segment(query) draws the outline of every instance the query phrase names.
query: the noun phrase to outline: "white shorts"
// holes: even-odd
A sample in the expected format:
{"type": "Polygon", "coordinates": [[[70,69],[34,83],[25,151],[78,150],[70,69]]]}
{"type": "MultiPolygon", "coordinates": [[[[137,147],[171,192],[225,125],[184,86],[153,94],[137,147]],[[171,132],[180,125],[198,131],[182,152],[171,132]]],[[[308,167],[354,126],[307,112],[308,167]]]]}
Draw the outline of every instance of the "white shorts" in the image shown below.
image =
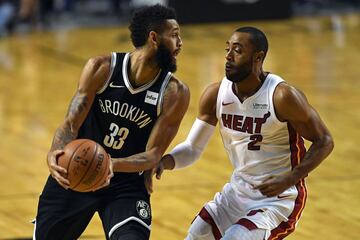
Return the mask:
{"type": "Polygon", "coordinates": [[[242,225],[250,230],[260,228],[266,230],[266,239],[282,239],[294,231],[296,224],[300,217],[306,201],[307,194],[304,179],[295,186],[288,189],[278,196],[269,198],[263,195],[258,191],[253,189],[248,183],[244,182],[235,184],[227,183],[223,188],[222,192],[216,194],[213,200],[206,204],[199,214],[202,219],[211,225],[214,236],[216,240],[220,239],[231,225],[236,224],[242,225]]]}

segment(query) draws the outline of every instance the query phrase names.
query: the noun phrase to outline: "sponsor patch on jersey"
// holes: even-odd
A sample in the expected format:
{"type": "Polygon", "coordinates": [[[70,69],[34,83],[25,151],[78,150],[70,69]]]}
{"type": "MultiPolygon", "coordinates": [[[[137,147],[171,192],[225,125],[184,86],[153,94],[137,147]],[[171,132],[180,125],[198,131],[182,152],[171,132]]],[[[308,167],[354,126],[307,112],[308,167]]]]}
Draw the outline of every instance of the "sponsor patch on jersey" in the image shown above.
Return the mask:
{"type": "Polygon", "coordinates": [[[149,104],[156,105],[157,103],[158,98],[159,94],[155,92],[150,91],[148,90],[145,97],[145,102],[149,104]]]}
{"type": "Polygon", "coordinates": [[[253,103],[253,108],[256,109],[267,109],[268,108],[268,104],[253,103]]]}
{"type": "Polygon", "coordinates": [[[147,202],[143,201],[144,200],[140,200],[138,201],[137,201],[136,205],[136,209],[139,215],[142,219],[146,219],[150,218],[151,214],[150,208],[147,202]]]}

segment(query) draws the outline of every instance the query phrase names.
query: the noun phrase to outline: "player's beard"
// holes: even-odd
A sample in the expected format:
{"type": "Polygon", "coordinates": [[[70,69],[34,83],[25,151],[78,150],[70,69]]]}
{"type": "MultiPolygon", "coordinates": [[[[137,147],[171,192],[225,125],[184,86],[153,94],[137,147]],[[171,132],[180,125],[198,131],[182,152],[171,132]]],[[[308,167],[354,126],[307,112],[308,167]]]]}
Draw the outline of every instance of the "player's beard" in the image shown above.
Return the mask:
{"type": "Polygon", "coordinates": [[[246,63],[239,67],[238,68],[234,73],[230,73],[226,72],[226,75],[227,79],[235,83],[243,81],[245,79],[251,74],[253,65],[252,62],[248,62],[250,63],[246,63]]]}
{"type": "Polygon", "coordinates": [[[165,69],[173,73],[176,72],[177,69],[176,60],[171,52],[164,44],[160,43],[158,50],[155,56],[155,59],[157,63],[161,69],[165,69]]]}

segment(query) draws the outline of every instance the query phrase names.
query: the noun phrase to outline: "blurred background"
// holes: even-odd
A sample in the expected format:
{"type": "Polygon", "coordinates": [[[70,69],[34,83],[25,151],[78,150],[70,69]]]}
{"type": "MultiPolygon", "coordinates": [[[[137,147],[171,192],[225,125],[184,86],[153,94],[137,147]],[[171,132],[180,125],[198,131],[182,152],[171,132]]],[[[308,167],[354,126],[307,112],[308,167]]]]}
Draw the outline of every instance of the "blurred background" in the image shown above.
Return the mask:
{"type": "MultiPolygon", "coordinates": [[[[225,43],[236,28],[249,25],[262,29],[269,39],[270,49],[263,69],[279,75],[305,93],[309,101],[318,111],[333,135],[335,142],[335,150],[307,179],[309,194],[306,207],[295,232],[286,239],[293,240],[314,239],[319,240],[354,240],[360,237],[360,174],[359,169],[360,149],[357,142],[360,136],[360,112],[357,108],[360,104],[360,0],[161,0],[0,0],[0,239],[31,239],[33,227],[30,221],[35,217],[38,199],[48,174],[45,157],[50,146],[55,129],[63,120],[69,102],[75,91],[81,71],[88,58],[113,51],[129,51],[133,49],[127,29],[132,12],[142,6],[159,3],[174,7],[177,11],[184,45],[178,60],[177,76],[189,86],[191,93],[191,103],[178,133],[170,148],[185,139],[197,114],[198,104],[201,93],[207,85],[224,77],[225,43]]],[[[220,134],[216,131],[200,160],[192,166],[182,170],[165,173],[161,181],[155,181],[155,191],[152,197],[153,219],[151,240],[169,240],[183,239],[191,222],[206,201],[210,201],[229,179],[233,169],[223,149],[220,134]]],[[[81,239],[104,239],[100,220],[95,216],[81,239]]]]}
{"type": "Polygon", "coordinates": [[[262,19],[282,19],[289,18],[293,16],[307,16],[337,14],[349,13],[358,11],[360,7],[360,0],[277,0],[276,2],[267,0],[197,0],[193,1],[187,0],[0,0],[0,36],[2,37],[14,34],[20,34],[29,33],[33,31],[42,31],[77,28],[82,27],[103,27],[127,24],[133,10],[142,6],[158,3],[174,7],[177,11],[181,23],[217,22],[262,19]]]}

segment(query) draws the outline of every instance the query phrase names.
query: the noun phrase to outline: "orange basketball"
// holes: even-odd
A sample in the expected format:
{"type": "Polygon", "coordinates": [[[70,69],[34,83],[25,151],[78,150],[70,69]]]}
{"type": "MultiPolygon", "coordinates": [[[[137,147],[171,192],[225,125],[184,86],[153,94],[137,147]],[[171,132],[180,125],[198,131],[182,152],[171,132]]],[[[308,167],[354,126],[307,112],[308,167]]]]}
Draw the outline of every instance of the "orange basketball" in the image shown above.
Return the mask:
{"type": "Polygon", "coordinates": [[[101,145],[91,140],[87,139],[77,139],[67,144],[64,149],[64,154],[58,158],[58,165],[68,170],[67,171],[67,177],[70,183],[70,189],[81,192],[86,192],[91,191],[97,188],[103,184],[107,177],[109,170],[110,159],[108,155],[101,145]]]}

